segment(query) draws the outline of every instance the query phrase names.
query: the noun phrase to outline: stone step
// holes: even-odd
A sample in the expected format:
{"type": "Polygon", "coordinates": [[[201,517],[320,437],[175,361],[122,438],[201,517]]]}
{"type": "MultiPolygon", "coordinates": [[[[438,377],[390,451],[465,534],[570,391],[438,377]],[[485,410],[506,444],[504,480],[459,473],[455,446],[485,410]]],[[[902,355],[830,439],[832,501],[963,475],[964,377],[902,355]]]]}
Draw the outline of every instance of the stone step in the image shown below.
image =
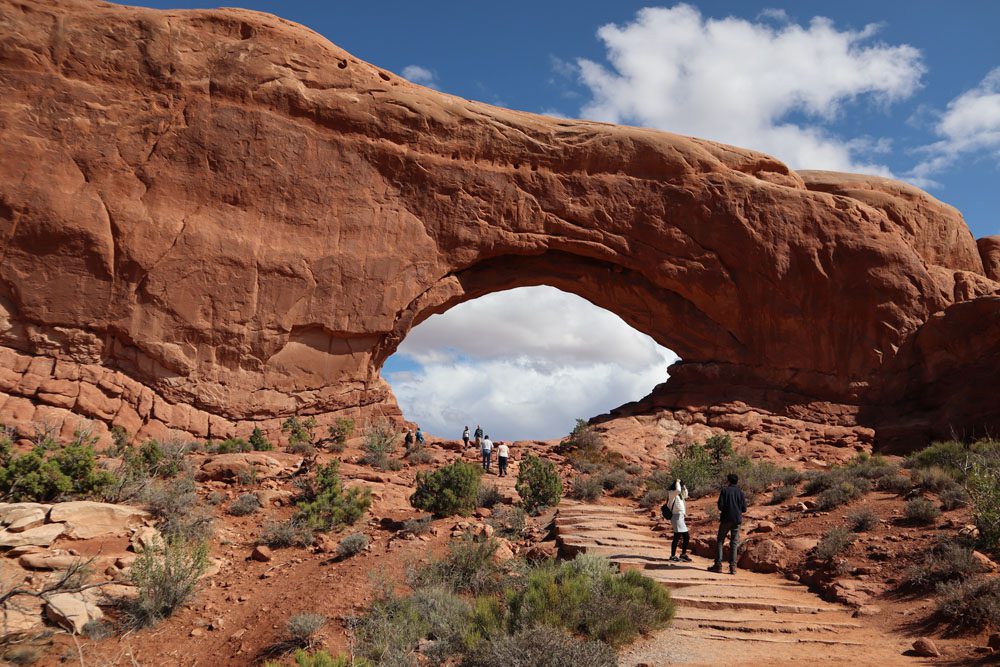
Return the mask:
{"type": "Polygon", "coordinates": [[[834,639],[812,636],[790,638],[778,637],[761,634],[743,634],[719,631],[707,632],[692,630],[677,630],[677,634],[686,636],[719,641],[754,642],[773,644],[816,644],[830,646],[861,647],[867,646],[864,642],[840,639],[834,639]]]}
{"type": "Polygon", "coordinates": [[[777,614],[750,619],[723,619],[692,617],[679,614],[674,619],[673,626],[682,629],[699,628],[703,629],[745,633],[792,634],[820,632],[830,634],[846,633],[863,627],[859,625],[833,621],[816,622],[803,620],[799,617],[791,617],[777,614]]]}
{"type": "Polygon", "coordinates": [[[678,605],[702,609],[755,609],[787,614],[813,614],[823,612],[829,612],[842,611],[837,607],[823,606],[812,604],[796,604],[781,600],[763,598],[751,599],[739,599],[731,597],[692,596],[675,594],[673,598],[678,605]]]}

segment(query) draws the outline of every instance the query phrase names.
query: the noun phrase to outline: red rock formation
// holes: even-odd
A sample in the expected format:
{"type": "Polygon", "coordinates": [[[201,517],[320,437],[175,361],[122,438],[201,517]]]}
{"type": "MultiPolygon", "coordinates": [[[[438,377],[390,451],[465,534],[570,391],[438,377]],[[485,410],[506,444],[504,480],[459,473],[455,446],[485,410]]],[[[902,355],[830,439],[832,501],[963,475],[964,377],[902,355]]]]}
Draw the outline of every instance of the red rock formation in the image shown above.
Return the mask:
{"type": "Polygon", "coordinates": [[[318,414],[321,423],[344,411],[398,411],[378,369],[414,324],[459,302],[499,289],[544,283],[570,291],[615,312],[684,358],[654,402],[656,409],[693,407],[698,415],[739,400],[770,417],[854,429],[882,370],[934,314],[999,288],[986,274],[975,243],[957,212],[914,188],[883,179],[816,172],[799,174],[761,153],[651,130],[549,118],[506,110],[430,91],[355,58],[305,28],[265,14],[236,10],[165,12],[70,0],[0,1],[0,345],[0,419],[20,426],[42,418],[72,429],[75,413],[154,436],[173,428],[202,437],[243,433],[256,423],[274,431],[283,415],[318,414]]]}

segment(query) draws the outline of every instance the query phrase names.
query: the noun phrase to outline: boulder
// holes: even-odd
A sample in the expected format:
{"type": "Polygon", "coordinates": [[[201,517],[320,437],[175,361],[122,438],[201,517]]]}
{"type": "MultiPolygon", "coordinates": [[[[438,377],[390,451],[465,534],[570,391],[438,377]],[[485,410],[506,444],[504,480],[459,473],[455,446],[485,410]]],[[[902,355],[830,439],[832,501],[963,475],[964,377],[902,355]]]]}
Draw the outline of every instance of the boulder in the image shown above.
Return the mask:
{"type": "Polygon", "coordinates": [[[765,539],[761,540],[748,540],[744,541],[743,549],[739,559],[739,567],[752,571],[770,573],[777,572],[785,568],[787,564],[786,546],[781,542],[773,539],[765,539]]]}
{"type": "Polygon", "coordinates": [[[15,521],[25,516],[33,516],[40,510],[45,515],[52,506],[48,504],[34,503],[24,502],[26,503],[0,503],[0,525],[6,526],[15,521]]]}
{"type": "Polygon", "coordinates": [[[53,505],[49,513],[48,520],[53,523],[65,524],[66,536],[78,539],[90,539],[98,537],[123,536],[128,534],[133,527],[140,525],[151,516],[148,512],[136,507],[89,501],[73,501],[53,505]]]}
{"type": "Polygon", "coordinates": [[[272,552],[267,546],[261,545],[256,545],[251,553],[250,558],[255,561],[262,562],[270,562],[272,559],[272,552]]]}
{"type": "Polygon", "coordinates": [[[492,561],[497,564],[505,563],[513,559],[515,555],[509,543],[505,539],[500,539],[498,542],[498,548],[493,552],[492,561]]]}
{"type": "Polygon", "coordinates": [[[922,657],[940,657],[941,655],[939,650],[931,639],[922,636],[913,642],[913,650],[916,655],[922,657]]]}
{"type": "Polygon", "coordinates": [[[219,454],[208,458],[202,465],[197,475],[198,481],[231,481],[239,479],[242,475],[256,474],[257,479],[264,479],[277,476],[285,470],[285,466],[275,458],[263,452],[219,454]]]}
{"type": "Polygon", "coordinates": [[[60,570],[67,569],[75,564],[85,562],[85,558],[64,553],[41,552],[21,556],[18,560],[19,565],[27,569],[36,570],[60,570]]]}
{"type": "Polygon", "coordinates": [[[162,537],[159,531],[155,527],[149,526],[141,526],[134,531],[130,539],[130,546],[134,552],[139,553],[153,546],[158,543],[162,543],[162,537]]]}
{"type": "Polygon", "coordinates": [[[0,530],[0,548],[10,548],[30,546],[37,546],[48,547],[66,531],[66,526],[60,523],[51,523],[14,533],[0,530]]]}
{"type": "Polygon", "coordinates": [[[17,518],[12,519],[10,523],[6,526],[6,530],[10,532],[19,532],[45,524],[47,513],[46,509],[36,508],[30,510],[26,510],[19,514],[17,518]]]}
{"type": "Polygon", "coordinates": [[[87,623],[94,620],[102,619],[104,615],[100,608],[86,596],[82,593],[59,593],[49,596],[46,600],[45,611],[48,619],[63,628],[75,634],[80,634],[87,623]]]}

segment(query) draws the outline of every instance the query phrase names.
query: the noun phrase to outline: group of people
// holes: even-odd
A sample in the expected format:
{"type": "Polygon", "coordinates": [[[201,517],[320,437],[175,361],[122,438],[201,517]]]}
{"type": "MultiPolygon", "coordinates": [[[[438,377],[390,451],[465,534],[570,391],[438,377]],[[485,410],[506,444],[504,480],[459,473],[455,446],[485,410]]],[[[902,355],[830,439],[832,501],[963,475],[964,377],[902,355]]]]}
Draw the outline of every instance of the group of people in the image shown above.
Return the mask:
{"type": "Polygon", "coordinates": [[[503,477],[507,475],[509,456],[509,445],[499,440],[495,447],[489,435],[485,433],[479,424],[470,438],[470,428],[467,424],[464,428],[462,437],[465,448],[472,446],[474,437],[474,444],[481,451],[483,471],[491,472],[492,456],[494,448],[497,450],[498,476],[503,477]]]}
{"type": "MultiPolygon", "coordinates": [[[[738,485],[740,480],[736,474],[728,474],[727,485],[721,490],[717,503],[719,513],[719,525],[717,534],[715,563],[707,569],[713,572],[721,573],[724,553],[724,545],[727,535],[730,541],[729,558],[729,574],[736,574],[739,542],[739,533],[743,515],[747,508],[745,495],[738,485]]],[[[673,533],[670,561],[679,562],[691,562],[688,552],[690,537],[686,521],[686,502],[688,492],[682,480],[677,479],[668,495],[667,501],[661,508],[662,515],[671,521],[673,533]],[[681,555],[677,557],[677,549],[679,542],[681,546],[681,555]]]]}
{"type": "Polygon", "coordinates": [[[421,428],[417,425],[416,430],[408,429],[404,437],[404,443],[406,451],[409,452],[415,445],[419,447],[425,445],[425,437],[421,428]]]}

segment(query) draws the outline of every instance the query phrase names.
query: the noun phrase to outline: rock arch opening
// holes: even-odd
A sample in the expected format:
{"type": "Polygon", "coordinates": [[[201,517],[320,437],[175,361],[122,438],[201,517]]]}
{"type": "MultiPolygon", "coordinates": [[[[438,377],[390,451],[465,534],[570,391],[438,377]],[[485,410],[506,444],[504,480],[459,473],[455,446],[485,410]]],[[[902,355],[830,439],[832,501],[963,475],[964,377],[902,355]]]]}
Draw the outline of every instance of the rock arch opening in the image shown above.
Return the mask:
{"type": "Polygon", "coordinates": [[[382,367],[382,375],[390,384],[404,416],[437,436],[457,438],[463,426],[481,424],[497,438],[515,440],[556,438],[567,434],[577,418],[589,418],[643,397],[667,378],[667,367],[678,359],[674,353],[632,327],[613,312],[597,306],[576,295],[545,285],[498,291],[459,304],[416,325],[382,367]]]}

